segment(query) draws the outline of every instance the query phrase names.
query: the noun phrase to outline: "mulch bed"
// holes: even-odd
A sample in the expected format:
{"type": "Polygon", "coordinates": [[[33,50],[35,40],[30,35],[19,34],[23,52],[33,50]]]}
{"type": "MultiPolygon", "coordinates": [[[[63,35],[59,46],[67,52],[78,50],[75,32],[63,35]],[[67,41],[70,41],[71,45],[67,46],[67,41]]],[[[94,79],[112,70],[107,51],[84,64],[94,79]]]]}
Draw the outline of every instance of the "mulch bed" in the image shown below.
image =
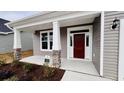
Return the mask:
{"type": "Polygon", "coordinates": [[[23,67],[23,66],[28,63],[21,63],[14,65],[11,63],[7,64],[6,64],[2,66],[0,66],[0,71],[7,71],[8,73],[8,71],[14,74],[14,77],[15,75],[18,79],[18,81],[60,81],[62,78],[64,74],[65,70],[54,68],[55,70],[54,69],[54,74],[52,76],[48,77],[44,77],[44,66],[37,65],[31,64],[32,65],[32,69],[31,70],[27,72],[23,67]]]}

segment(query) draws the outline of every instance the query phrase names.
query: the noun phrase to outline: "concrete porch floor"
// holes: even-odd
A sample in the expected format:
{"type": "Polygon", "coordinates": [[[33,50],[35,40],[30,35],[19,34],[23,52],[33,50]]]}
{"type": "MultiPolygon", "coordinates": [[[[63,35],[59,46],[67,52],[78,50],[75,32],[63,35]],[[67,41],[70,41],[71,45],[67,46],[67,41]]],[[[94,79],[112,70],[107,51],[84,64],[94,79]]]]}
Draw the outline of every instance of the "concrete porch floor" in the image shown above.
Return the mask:
{"type": "MultiPolygon", "coordinates": [[[[68,70],[69,71],[73,71],[77,72],[90,74],[99,76],[99,75],[94,66],[92,62],[86,61],[76,60],[72,60],[62,59],[61,62],[61,69],[68,70]]],[[[25,62],[41,65],[43,65],[44,59],[44,57],[40,56],[29,56],[31,57],[24,58],[21,60],[19,61],[24,62],[25,62]]]]}
{"type": "Polygon", "coordinates": [[[61,68],[66,70],[71,71],[83,73],[86,74],[84,73],[89,74],[99,76],[99,75],[94,66],[92,62],[88,61],[74,60],[72,60],[62,59],[61,68]]]}

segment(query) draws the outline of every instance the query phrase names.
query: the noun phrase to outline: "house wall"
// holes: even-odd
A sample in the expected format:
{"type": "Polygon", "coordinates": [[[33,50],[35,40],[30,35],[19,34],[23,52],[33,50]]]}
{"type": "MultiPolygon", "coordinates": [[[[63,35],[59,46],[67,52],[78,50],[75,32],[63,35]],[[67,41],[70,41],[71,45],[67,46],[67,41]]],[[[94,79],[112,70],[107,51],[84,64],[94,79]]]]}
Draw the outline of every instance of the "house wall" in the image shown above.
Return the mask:
{"type": "Polygon", "coordinates": [[[32,50],[33,48],[33,43],[32,32],[24,31],[26,32],[22,32],[21,35],[21,39],[22,47],[22,51],[28,50],[32,50]]]}
{"type": "Polygon", "coordinates": [[[0,55],[2,53],[13,52],[13,34],[8,34],[10,35],[0,35],[0,55]]]}
{"type": "MultiPolygon", "coordinates": [[[[10,34],[8,35],[0,35],[0,54],[3,53],[13,52],[13,42],[14,34],[10,34]]],[[[32,38],[32,34],[28,32],[21,32],[21,37],[22,47],[22,51],[29,50],[33,48],[32,38]]]]}
{"type": "Polygon", "coordinates": [[[99,17],[95,18],[95,19],[93,23],[93,63],[95,67],[98,72],[99,74],[100,72],[100,34],[101,30],[100,32],[101,27],[100,29],[101,22],[100,21],[100,17],[99,17]]]}
{"type": "Polygon", "coordinates": [[[111,29],[111,27],[112,23],[115,18],[115,17],[120,18],[118,19],[124,18],[124,12],[122,11],[108,11],[110,12],[105,12],[104,17],[104,22],[105,20],[104,25],[105,25],[104,28],[104,61],[103,66],[104,64],[103,71],[103,76],[107,78],[110,78],[116,80],[118,79],[118,63],[119,47],[119,29],[121,28],[118,28],[114,30],[111,29]]]}

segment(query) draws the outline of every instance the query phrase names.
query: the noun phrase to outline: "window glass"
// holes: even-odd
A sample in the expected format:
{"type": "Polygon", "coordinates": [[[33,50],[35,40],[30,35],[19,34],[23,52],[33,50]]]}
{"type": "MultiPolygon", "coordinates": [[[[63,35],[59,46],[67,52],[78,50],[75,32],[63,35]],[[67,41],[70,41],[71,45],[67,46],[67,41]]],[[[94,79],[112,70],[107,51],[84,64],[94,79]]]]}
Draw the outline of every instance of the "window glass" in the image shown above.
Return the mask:
{"type": "Polygon", "coordinates": [[[51,32],[49,33],[49,37],[50,41],[49,39],[50,43],[49,46],[50,44],[50,49],[52,49],[53,43],[53,33],[51,32]]]}
{"type": "Polygon", "coordinates": [[[89,47],[89,35],[87,35],[86,38],[86,46],[89,47]]]}
{"type": "Polygon", "coordinates": [[[42,49],[48,49],[48,37],[47,33],[42,33],[42,49]]]}
{"type": "Polygon", "coordinates": [[[47,49],[48,45],[47,42],[42,42],[42,49],[47,49]]]}
{"type": "Polygon", "coordinates": [[[70,46],[72,46],[72,36],[70,36],[70,46]]]}
{"type": "Polygon", "coordinates": [[[47,42],[47,38],[48,40],[47,36],[48,37],[47,34],[48,33],[42,33],[42,42],[47,42]]]}

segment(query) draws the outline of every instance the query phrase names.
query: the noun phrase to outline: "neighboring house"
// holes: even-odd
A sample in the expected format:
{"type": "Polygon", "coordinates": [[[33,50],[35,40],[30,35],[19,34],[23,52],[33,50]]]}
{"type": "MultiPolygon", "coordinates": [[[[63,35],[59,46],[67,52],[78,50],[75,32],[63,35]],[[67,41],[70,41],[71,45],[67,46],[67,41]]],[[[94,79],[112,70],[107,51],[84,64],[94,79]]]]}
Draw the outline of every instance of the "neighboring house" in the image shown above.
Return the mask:
{"type": "Polygon", "coordinates": [[[43,12],[42,14],[36,15],[11,22],[7,24],[8,26],[13,28],[14,32],[14,50],[18,60],[20,57],[19,53],[22,47],[21,48],[20,35],[20,31],[28,32],[32,32],[33,34],[33,51],[34,55],[41,55],[43,56],[48,55],[52,56],[54,66],[58,67],[62,64],[60,63],[61,59],[59,58],[65,58],[69,60],[81,59],[80,60],[84,61],[92,61],[95,66],[100,75],[100,76],[108,78],[115,80],[124,80],[124,64],[123,57],[124,53],[123,50],[124,44],[123,46],[124,34],[124,12],[122,11],[110,11],[106,12],[88,11],[57,11],[53,11],[49,12],[43,12]]]}
{"type": "MultiPolygon", "coordinates": [[[[0,54],[3,53],[13,52],[13,44],[14,34],[11,28],[8,27],[4,24],[9,22],[10,22],[10,21],[0,18],[0,54]]],[[[32,46],[33,42],[32,44],[32,38],[31,33],[24,32],[20,32],[22,33],[22,36],[20,37],[24,37],[22,39],[23,46],[22,47],[23,52],[25,50],[29,50],[33,48],[32,46]],[[27,43],[28,41],[28,45],[27,43]]]]}

